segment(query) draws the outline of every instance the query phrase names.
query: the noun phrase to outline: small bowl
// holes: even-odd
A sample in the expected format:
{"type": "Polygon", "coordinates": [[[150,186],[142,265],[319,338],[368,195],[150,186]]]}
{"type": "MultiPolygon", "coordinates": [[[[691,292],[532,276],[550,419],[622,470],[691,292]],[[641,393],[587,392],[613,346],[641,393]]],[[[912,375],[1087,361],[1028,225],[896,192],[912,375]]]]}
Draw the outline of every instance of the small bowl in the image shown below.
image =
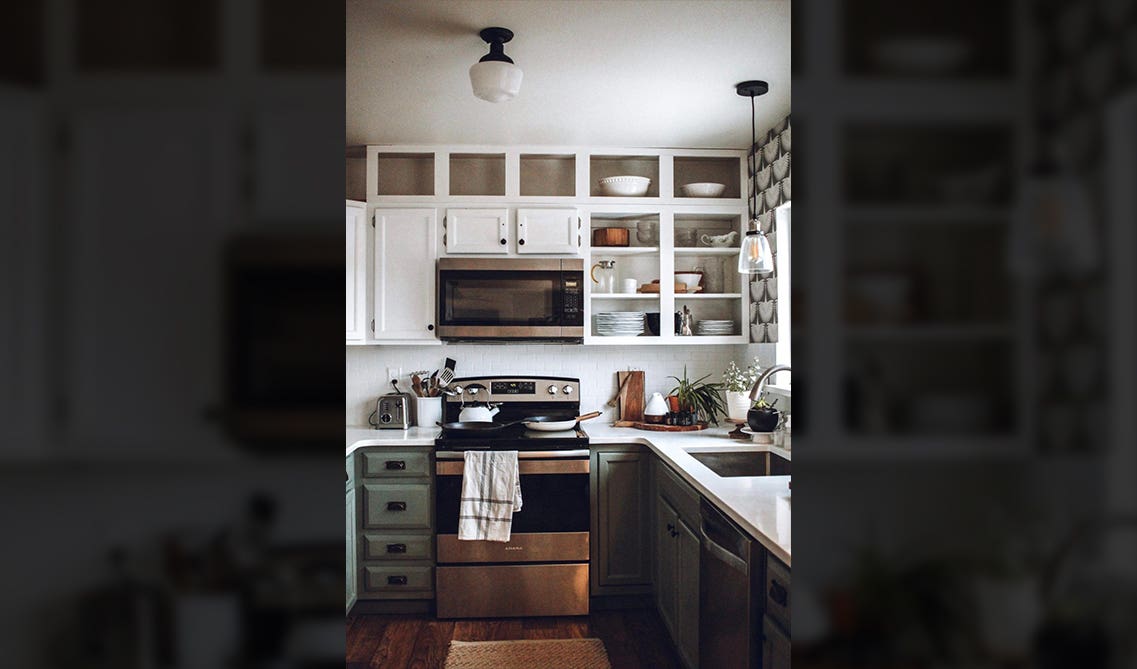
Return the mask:
{"type": "Polygon", "coordinates": [[[694,292],[703,276],[701,272],[675,272],[675,277],[676,281],[684,283],[686,285],[688,293],[694,292]]]}
{"type": "Polygon", "coordinates": [[[615,196],[640,197],[646,194],[651,183],[651,179],[645,177],[626,175],[603,178],[598,181],[602,195],[615,196]]]}
{"type": "Polygon", "coordinates": [[[707,198],[716,198],[721,196],[725,189],[725,184],[709,182],[698,182],[688,184],[681,186],[681,190],[684,196],[688,197],[707,198]]]}

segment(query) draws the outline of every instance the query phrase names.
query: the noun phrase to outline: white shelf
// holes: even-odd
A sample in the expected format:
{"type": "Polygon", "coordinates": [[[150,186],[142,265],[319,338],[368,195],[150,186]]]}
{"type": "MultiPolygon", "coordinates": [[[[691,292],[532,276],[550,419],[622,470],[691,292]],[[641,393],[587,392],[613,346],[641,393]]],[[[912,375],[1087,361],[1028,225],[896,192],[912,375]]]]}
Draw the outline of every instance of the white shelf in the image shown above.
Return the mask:
{"type": "Polygon", "coordinates": [[[653,255],[659,253],[659,247],[591,247],[591,256],[596,257],[609,255],[616,256],[645,255],[653,255]]]}
{"type": "Polygon", "coordinates": [[[684,293],[675,293],[675,300],[686,299],[693,299],[697,300],[710,299],[738,299],[742,297],[742,293],[738,292],[733,293],[694,293],[690,294],[684,293]]]}
{"type": "Polygon", "coordinates": [[[720,255],[727,256],[739,254],[741,248],[735,247],[676,247],[673,252],[677,255],[701,255],[705,256],[712,255],[720,255]]]}
{"type": "Polygon", "coordinates": [[[596,300],[647,300],[658,301],[659,297],[658,293],[617,294],[602,293],[602,294],[592,293],[591,299],[596,300]]]}

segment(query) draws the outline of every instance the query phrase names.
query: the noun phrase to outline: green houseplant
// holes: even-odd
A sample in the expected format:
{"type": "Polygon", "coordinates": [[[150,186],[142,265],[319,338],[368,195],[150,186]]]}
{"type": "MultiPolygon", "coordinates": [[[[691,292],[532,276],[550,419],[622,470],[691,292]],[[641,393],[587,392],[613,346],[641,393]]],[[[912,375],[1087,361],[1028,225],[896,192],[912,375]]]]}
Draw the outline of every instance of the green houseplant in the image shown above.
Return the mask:
{"type": "Polygon", "coordinates": [[[748,394],[761,373],[761,368],[757,357],[755,357],[753,363],[744,369],[740,369],[734,361],[730,361],[727,368],[723,374],[723,382],[726,398],[727,417],[732,421],[738,423],[744,423],[747,419],[747,412],[751,407],[752,403],[749,398],[748,394]]]}
{"type": "Polygon", "coordinates": [[[696,414],[696,420],[700,417],[716,425],[718,424],[717,415],[726,413],[724,402],[721,395],[722,383],[706,382],[710,374],[705,375],[695,380],[689,380],[686,367],[684,366],[683,378],[673,376],[667,377],[676,380],[677,385],[670,390],[670,394],[677,397],[680,411],[688,411],[696,414]]]}

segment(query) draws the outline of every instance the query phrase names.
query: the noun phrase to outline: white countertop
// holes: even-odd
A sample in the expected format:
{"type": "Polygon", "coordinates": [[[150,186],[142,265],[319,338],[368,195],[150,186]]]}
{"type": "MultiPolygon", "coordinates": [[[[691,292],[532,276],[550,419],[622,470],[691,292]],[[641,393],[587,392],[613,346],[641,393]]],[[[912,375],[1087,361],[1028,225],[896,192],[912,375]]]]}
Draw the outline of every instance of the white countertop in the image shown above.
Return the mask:
{"type": "MultiPolygon", "coordinates": [[[[757,540],[776,557],[791,567],[791,497],[789,488],[790,476],[720,477],[684,450],[693,448],[709,452],[730,450],[771,451],[790,460],[790,452],[774,447],[733,440],[728,437],[729,427],[721,427],[695,432],[644,431],[631,428],[617,428],[593,421],[582,424],[593,445],[631,443],[644,444],[671,466],[680,476],[757,540]]],[[[355,449],[366,446],[383,446],[387,447],[432,445],[440,428],[412,428],[406,431],[363,428],[346,428],[346,452],[350,455],[355,449]]]]}

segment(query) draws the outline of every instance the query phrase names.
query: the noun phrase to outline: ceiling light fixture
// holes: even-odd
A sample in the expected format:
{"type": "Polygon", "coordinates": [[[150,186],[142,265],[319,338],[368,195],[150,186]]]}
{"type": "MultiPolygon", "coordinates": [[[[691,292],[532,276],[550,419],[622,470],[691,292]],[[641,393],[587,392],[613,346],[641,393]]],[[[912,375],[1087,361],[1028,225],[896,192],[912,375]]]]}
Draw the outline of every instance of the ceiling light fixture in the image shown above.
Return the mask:
{"type": "Polygon", "coordinates": [[[469,75],[475,97],[495,103],[513,99],[518,93],[521,85],[523,72],[503,51],[504,43],[511,41],[514,35],[511,30],[499,27],[491,27],[481,30],[479,36],[490,45],[490,51],[469,69],[469,75]]]}
{"type": "Polygon", "coordinates": [[[742,274],[756,274],[764,276],[772,273],[774,269],[774,259],[769,243],[759,228],[757,217],[757,200],[759,195],[756,182],[757,172],[757,147],[755,111],[755,97],[765,94],[768,90],[767,82],[755,80],[741,82],[735,86],[738,95],[751,98],[751,118],[752,122],[751,143],[747,157],[749,180],[748,213],[749,217],[748,230],[742,242],[738,263],[738,272],[742,274]]]}

